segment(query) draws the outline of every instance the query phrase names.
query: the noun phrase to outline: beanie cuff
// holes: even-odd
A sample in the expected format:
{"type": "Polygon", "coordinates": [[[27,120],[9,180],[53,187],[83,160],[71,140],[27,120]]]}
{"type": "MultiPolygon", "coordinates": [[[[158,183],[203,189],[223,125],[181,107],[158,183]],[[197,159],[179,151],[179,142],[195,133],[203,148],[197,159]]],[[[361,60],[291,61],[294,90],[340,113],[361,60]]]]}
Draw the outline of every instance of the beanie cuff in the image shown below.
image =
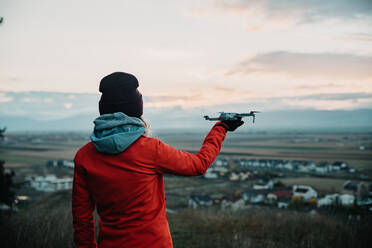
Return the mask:
{"type": "Polygon", "coordinates": [[[143,107],[142,96],[141,96],[139,101],[135,102],[124,102],[126,101],[120,102],[106,102],[100,101],[99,104],[99,109],[100,115],[111,113],[120,112],[122,112],[127,115],[130,116],[140,118],[143,114],[143,107]]]}

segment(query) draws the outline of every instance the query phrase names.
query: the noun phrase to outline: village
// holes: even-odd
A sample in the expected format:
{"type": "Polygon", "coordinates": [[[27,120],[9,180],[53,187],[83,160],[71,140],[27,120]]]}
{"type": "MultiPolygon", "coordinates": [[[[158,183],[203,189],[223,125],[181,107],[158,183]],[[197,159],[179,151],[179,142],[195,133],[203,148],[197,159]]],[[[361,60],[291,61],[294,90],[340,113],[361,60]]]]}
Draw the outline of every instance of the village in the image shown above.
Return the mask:
{"type": "Polygon", "coordinates": [[[337,161],[333,163],[323,162],[315,163],[314,161],[304,160],[289,160],[267,159],[228,159],[221,157],[215,161],[214,166],[211,167],[204,176],[206,178],[211,179],[225,176],[228,171],[230,171],[229,179],[233,181],[238,180],[245,180],[248,176],[250,170],[259,170],[284,171],[298,173],[317,174],[324,175],[330,173],[342,172],[351,173],[355,173],[356,169],[349,167],[347,163],[341,161],[337,161]],[[231,167],[233,170],[229,170],[231,167]]]}
{"type": "MultiPolygon", "coordinates": [[[[240,137],[230,137],[235,142],[227,143],[223,150],[203,176],[190,178],[165,176],[165,190],[167,201],[167,211],[174,213],[181,209],[215,208],[225,210],[237,210],[249,208],[273,207],[284,209],[328,209],[336,207],[352,208],[372,212],[372,189],[368,164],[361,164],[350,159],[353,154],[369,161],[368,151],[360,149],[359,145],[363,143],[370,136],[362,135],[356,137],[344,134],[330,137],[301,135],[295,134],[291,135],[273,134],[273,138],[265,134],[247,134],[246,140],[254,142],[267,142],[260,144],[257,149],[251,143],[243,144],[240,137]],[[352,151],[351,155],[346,156],[336,151],[345,141],[349,142],[345,151],[352,151]],[[316,147],[319,143],[328,144],[329,150],[324,154],[316,147]],[[276,145],[278,141],[295,146],[289,148],[276,145]],[[309,147],[299,147],[298,144],[309,144],[309,147]],[[298,152],[299,148],[307,150],[298,152]],[[336,187],[333,182],[337,183],[336,187]]],[[[7,149],[6,165],[11,164],[16,166],[9,170],[15,171],[15,180],[18,185],[22,185],[17,191],[17,199],[21,207],[23,202],[34,201],[46,194],[61,191],[72,190],[74,161],[70,160],[79,146],[87,141],[85,135],[78,133],[73,133],[66,135],[57,133],[41,135],[37,134],[12,135],[2,142],[14,150],[7,149]],[[21,151],[24,157],[11,154],[21,151]],[[30,165],[21,167],[16,164],[26,163],[30,165]]],[[[178,146],[188,151],[188,144],[193,145],[199,137],[195,135],[181,136],[163,136],[163,139],[177,147],[179,140],[188,140],[178,146]]]]}
{"type": "MultiPolygon", "coordinates": [[[[309,185],[301,184],[286,185],[280,180],[286,177],[285,172],[298,173],[306,173],[307,175],[322,176],[333,173],[344,175],[343,173],[350,173],[354,175],[357,171],[344,162],[338,161],[332,163],[294,160],[252,159],[242,159],[219,156],[207,171],[200,179],[209,182],[218,181],[235,183],[246,182],[250,182],[250,186],[240,190],[235,188],[234,192],[224,193],[218,191],[210,193],[200,192],[193,190],[188,197],[187,207],[193,209],[210,207],[225,210],[240,210],[255,207],[267,207],[303,209],[303,208],[310,209],[339,207],[352,208],[357,208],[368,211],[372,211],[372,184],[367,183],[359,180],[345,180],[342,191],[327,194],[309,185]]],[[[25,181],[27,185],[37,191],[46,192],[52,192],[71,189],[73,180],[71,176],[66,176],[59,178],[52,174],[48,174],[44,176],[32,175],[25,177],[25,181]]],[[[66,169],[72,172],[74,165],[73,161],[65,160],[48,160],[45,166],[48,169],[66,169]]]]}
{"type": "Polygon", "coordinates": [[[341,161],[337,161],[332,163],[326,162],[322,162],[316,163],[312,161],[290,160],[254,159],[229,159],[225,157],[219,157],[203,176],[206,180],[225,179],[233,182],[252,181],[252,186],[244,191],[237,190],[232,194],[226,195],[218,193],[206,194],[194,194],[190,196],[188,203],[189,208],[218,207],[222,209],[226,209],[237,210],[249,208],[253,206],[270,206],[280,208],[284,208],[295,207],[293,208],[305,207],[309,209],[333,207],[355,207],[372,211],[372,184],[359,181],[345,180],[342,192],[335,192],[331,194],[325,194],[308,185],[285,185],[280,180],[281,177],[286,177],[281,173],[277,174],[273,173],[266,173],[275,171],[284,172],[304,173],[315,176],[323,176],[333,173],[356,173],[355,168],[350,168],[348,164],[341,161]]]}

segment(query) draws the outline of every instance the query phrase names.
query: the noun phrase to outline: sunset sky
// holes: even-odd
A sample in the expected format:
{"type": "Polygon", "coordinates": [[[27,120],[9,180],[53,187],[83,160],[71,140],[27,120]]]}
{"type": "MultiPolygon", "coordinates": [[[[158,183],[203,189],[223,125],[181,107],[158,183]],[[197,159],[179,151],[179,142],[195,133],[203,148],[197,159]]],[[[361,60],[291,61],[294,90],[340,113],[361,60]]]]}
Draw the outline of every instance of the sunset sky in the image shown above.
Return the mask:
{"type": "MultiPolygon", "coordinates": [[[[146,97],[145,106],[158,108],[180,106],[184,109],[222,104],[242,104],[269,109],[288,108],[303,108],[333,110],[342,109],[372,108],[372,0],[306,0],[301,1],[251,0],[166,0],[152,1],[108,0],[104,1],[82,0],[0,0],[0,16],[5,17],[0,27],[0,103],[16,101],[9,92],[40,91],[78,93],[98,93],[99,80],[105,75],[114,71],[132,72],[140,81],[140,90],[146,97]]],[[[63,102],[65,109],[74,107],[63,102]]],[[[45,103],[56,101],[51,96],[45,103]]]]}

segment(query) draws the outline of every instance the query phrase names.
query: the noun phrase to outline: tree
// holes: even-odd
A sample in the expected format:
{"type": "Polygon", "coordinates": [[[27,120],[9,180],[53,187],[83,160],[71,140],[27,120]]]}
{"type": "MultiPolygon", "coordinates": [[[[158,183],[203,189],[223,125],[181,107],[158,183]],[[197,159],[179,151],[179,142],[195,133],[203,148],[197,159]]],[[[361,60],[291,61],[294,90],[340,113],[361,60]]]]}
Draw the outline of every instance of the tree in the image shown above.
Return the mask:
{"type": "Polygon", "coordinates": [[[12,206],[14,202],[15,198],[15,193],[13,192],[11,188],[13,184],[13,180],[12,179],[14,175],[14,171],[8,172],[6,172],[4,167],[5,161],[0,161],[0,203],[3,203],[7,205],[12,206]]]}
{"type": "Polygon", "coordinates": [[[292,208],[299,210],[304,208],[305,203],[303,197],[298,195],[293,195],[290,202],[289,206],[292,208]]]}
{"type": "Polygon", "coordinates": [[[368,198],[369,194],[368,186],[364,183],[363,182],[361,183],[360,184],[358,188],[357,194],[359,198],[368,198]]]}
{"type": "Polygon", "coordinates": [[[6,127],[5,127],[1,129],[0,130],[0,140],[4,139],[4,134],[6,130],[6,127]]]}

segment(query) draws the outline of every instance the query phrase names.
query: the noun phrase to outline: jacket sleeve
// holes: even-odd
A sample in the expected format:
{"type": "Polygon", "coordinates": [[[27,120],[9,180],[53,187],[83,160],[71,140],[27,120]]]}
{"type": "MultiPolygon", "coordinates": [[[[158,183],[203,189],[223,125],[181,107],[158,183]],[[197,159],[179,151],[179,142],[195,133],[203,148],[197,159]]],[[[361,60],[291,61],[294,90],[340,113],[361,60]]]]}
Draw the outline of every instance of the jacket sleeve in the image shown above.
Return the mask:
{"type": "Polygon", "coordinates": [[[158,140],[157,151],[157,156],[155,160],[155,165],[158,171],[156,172],[163,174],[171,174],[188,176],[192,176],[203,175],[207,170],[213,162],[219,153],[221,149],[222,143],[226,136],[226,130],[221,126],[216,125],[220,123],[216,123],[206,137],[203,143],[201,149],[197,153],[193,154],[184,151],[178,150],[158,140]]]}
{"type": "Polygon", "coordinates": [[[83,166],[79,165],[75,156],[74,163],[75,161],[74,175],[72,197],[72,212],[73,216],[74,236],[74,241],[77,248],[96,248],[97,246],[95,239],[94,228],[94,223],[93,212],[95,207],[95,203],[89,193],[87,188],[86,177],[86,171],[83,166]]]}

